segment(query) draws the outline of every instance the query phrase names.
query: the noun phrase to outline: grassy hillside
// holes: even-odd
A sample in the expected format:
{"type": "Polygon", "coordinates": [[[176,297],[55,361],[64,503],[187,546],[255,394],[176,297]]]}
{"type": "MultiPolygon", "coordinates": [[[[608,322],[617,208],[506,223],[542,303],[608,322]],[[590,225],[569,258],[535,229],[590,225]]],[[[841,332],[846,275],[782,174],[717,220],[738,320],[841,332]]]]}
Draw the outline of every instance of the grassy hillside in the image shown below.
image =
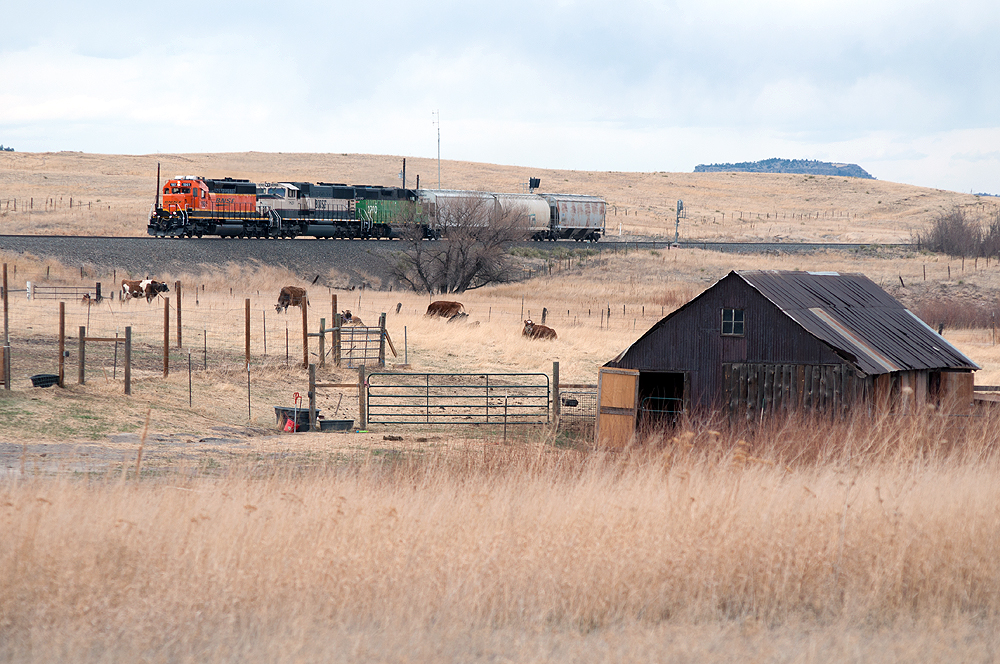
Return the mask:
{"type": "MultiPolygon", "coordinates": [[[[939,213],[960,206],[997,206],[990,198],[888,182],[828,176],[740,173],[646,173],[574,171],[450,161],[443,161],[441,186],[447,188],[519,191],[529,177],[541,177],[543,191],[601,195],[609,202],[608,234],[673,237],[676,200],[683,200],[689,215],[680,228],[683,238],[708,238],[831,241],[890,243],[910,241],[911,233],[939,213]]],[[[243,177],[256,181],[294,180],[397,185],[403,157],[378,155],[251,153],[123,156],[74,153],[5,153],[0,153],[0,233],[110,234],[142,235],[155,192],[157,162],[161,163],[163,176],[191,175],[243,177]]],[[[437,187],[437,161],[430,159],[407,157],[407,185],[414,188],[418,174],[423,188],[437,187]]]]}

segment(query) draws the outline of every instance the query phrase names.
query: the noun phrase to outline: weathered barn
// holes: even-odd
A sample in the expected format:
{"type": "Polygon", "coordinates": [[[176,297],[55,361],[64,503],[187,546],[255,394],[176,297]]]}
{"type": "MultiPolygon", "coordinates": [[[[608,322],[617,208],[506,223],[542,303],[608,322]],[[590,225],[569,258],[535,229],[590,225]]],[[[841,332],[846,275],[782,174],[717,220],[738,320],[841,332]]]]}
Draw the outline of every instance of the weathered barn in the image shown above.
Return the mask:
{"type": "Polygon", "coordinates": [[[657,323],[600,371],[597,436],[606,445],[623,445],[640,425],[675,419],[680,412],[708,410],[755,417],[767,412],[797,410],[839,411],[855,407],[907,408],[916,403],[948,402],[960,405],[972,404],[974,372],[978,366],[867,277],[859,274],[787,271],[733,271],[706,291],[657,323]]]}

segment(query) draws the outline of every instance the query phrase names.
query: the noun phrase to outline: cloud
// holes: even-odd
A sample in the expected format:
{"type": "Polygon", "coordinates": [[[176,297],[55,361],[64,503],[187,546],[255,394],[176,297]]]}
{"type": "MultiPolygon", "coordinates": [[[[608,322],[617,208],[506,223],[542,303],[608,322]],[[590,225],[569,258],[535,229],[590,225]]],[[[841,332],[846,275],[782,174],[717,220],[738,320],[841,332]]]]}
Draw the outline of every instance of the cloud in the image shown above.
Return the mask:
{"type": "Polygon", "coordinates": [[[855,162],[884,178],[967,190],[969,182],[994,176],[999,104],[1000,6],[987,2],[776,0],[559,1],[554,3],[374,2],[211,3],[191,9],[120,1],[83,4],[44,0],[5,7],[5,39],[0,45],[0,141],[22,150],[74,149],[101,152],[202,151],[228,150],[370,152],[432,156],[437,150],[431,110],[441,109],[442,154],[461,159],[596,170],[690,170],[698,163],[750,160],[775,156],[855,162]]]}

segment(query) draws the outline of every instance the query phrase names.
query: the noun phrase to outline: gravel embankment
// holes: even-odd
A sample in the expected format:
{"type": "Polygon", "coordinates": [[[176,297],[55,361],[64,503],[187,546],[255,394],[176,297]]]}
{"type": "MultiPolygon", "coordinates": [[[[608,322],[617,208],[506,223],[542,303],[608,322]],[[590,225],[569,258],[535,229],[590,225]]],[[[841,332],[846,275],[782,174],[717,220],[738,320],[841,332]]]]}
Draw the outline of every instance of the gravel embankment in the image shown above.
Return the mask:
{"type": "Polygon", "coordinates": [[[291,240],[227,240],[212,238],[180,240],[145,238],[118,238],[39,236],[0,236],[0,251],[15,253],[28,253],[43,259],[52,258],[72,267],[98,267],[105,270],[116,269],[132,275],[153,275],[164,272],[181,273],[195,273],[224,266],[228,263],[252,263],[287,268],[304,278],[313,279],[318,273],[323,281],[331,269],[344,275],[349,283],[331,283],[326,285],[341,287],[370,283],[371,277],[384,278],[387,260],[391,260],[392,253],[403,250],[404,245],[395,242],[291,240]]]}

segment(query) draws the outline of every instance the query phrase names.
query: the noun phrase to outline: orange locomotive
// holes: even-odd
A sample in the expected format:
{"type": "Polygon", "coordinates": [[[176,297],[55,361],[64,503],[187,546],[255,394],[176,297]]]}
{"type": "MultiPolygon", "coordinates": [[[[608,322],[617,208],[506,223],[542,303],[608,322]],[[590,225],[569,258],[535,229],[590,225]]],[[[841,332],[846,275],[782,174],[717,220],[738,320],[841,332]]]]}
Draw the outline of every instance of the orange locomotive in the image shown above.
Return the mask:
{"type": "Polygon", "coordinates": [[[191,176],[184,176],[167,181],[162,190],[163,198],[162,209],[168,213],[203,211],[245,214],[257,213],[256,192],[256,185],[246,180],[228,178],[215,180],[191,176]]]}

